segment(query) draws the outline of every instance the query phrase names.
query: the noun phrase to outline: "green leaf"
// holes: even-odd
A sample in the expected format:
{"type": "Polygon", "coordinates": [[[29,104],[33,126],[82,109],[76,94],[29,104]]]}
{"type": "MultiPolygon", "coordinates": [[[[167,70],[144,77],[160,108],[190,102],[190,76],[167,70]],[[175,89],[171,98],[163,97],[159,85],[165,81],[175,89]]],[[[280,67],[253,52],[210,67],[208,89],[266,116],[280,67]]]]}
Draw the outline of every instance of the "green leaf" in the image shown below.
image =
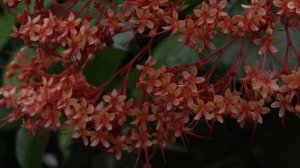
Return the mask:
{"type": "Polygon", "coordinates": [[[72,141],[72,136],[74,132],[73,128],[70,126],[65,126],[61,128],[58,135],[59,143],[59,147],[63,155],[63,162],[64,162],[69,158],[71,153],[70,154],[71,150],[70,148],[72,141]]]}
{"type": "Polygon", "coordinates": [[[41,133],[34,135],[33,135],[29,132],[23,128],[20,128],[17,134],[16,147],[16,154],[17,160],[21,167],[24,168],[38,168],[42,167],[42,160],[47,144],[49,135],[47,134],[49,133],[41,133]]]}
{"type": "Polygon", "coordinates": [[[1,32],[0,30],[0,49],[2,49],[6,44],[9,40],[10,39],[10,35],[12,28],[13,23],[14,25],[14,20],[12,16],[10,16],[6,11],[5,14],[1,15],[0,16],[0,22],[1,20],[0,28],[1,32]]]}
{"type": "Polygon", "coordinates": [[[84,69],[84,73],[90,85],[98,86],[102,84],[118,70],[126,57],[126,52],[123,51],[118,49],[110,48],[104,48],[106,49],[100,51],[95,54],[95,58],[87,64],[86,68],[84,69]]]}
{"type": "Polygon", "coordinates": [[[124,4],[124,0],[115,0],[115,3],[118,5],[122,4],[123,2],[124,4]]]}
{"type": "Polygon", "coordinates": [[[51,74],[57,74],[63,72],[64,69],[63,62],[59,61],[57,62],[56,62],[52,64],[50,64],[47,70],[48,73],[51,74]]]}
{"type": "Polygon", "coordinates": [[[129,31],[130,32],[125,32],[118,34],[114,36],[114,47],[117,49],[124,50],[124,51],[128,50],[127,46],[129,41],[134,35],[133,33],[129,31]]]}
{"type": "Polygon", "coordinates": [[[157,59],[157,65],[159,66],[163,65],[172,66],[176,66],[191,63],[196,61],[200,58],[200,54],[195,50],[190,48],[182,43],[178,41],[179,35],[174,35],[176,36],[168,36],[158,43],[154,49],[153,56],[156,61],[157,59]]]}
{"type": "MultiPolygon", "coordinates": [[[[287,47],[287,38],[285,30],[285,27],[280,25],[280,23],[277,23],[277,27],[276,27],[274,32],[273,30],[274,35],[278,36],[279,40],[275,42],[274,45],[278,50],[278,55],[279,55],[281,59],[283,59],[286,53],[285,54],[287,47]]],[[[289,32],[292,44],[298,49],[298,54],[299,52],[300,36],[300,32],[298,31],[294,31],[293,29],[289,29],[289,32]]],[[[288,58],[289,58],[288,60],[291,67],[297,67],[297,57],[293,51],[289,56],[288,58]]]]}
{"type": "Polygon", "coordinates": [[[242,14],[244,10],[241,5],[244,4],[248,4],[250,3],[246,0],[232,0],[234,1],[230,1],[227,6],[226,8],[229,10],[228,12],[230,16],[233,16],[238,14],[242,14]]]}

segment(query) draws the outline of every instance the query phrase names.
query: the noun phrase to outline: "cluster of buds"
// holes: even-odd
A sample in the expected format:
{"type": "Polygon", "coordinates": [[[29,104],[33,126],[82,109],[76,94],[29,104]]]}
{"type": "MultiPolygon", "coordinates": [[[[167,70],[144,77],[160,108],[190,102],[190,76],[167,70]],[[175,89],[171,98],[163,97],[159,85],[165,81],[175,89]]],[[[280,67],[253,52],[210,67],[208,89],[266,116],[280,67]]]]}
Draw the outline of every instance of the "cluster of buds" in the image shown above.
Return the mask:
{"type": "Polygon", "coordinates": [[[242,4],[243,13],[231,16],[226,12],[227,1],[205,0],[183,19],[179,19],[179,14],[184,9],[185,1],[172,2],[167,0],[126,0],[118,5],[113,1],[103,1],[87,0],[79,10],[73,9],[79,1],[73,0],[61,3],[55,2],[49,8],[45,7],[43,0],[35,0],[33,10],[31,0],[4,0],[5,5],[12,11],[21,2],[25,4],[24,12],[18,14],[17,20],[20,26],[13,28],[12,37],[22,39],[26,45],[15,56],[7,67],[6,76],[8,81],[12,78],[17,78],[21,84],[14,86],[7,85],[0,88],[1,98],[0,105],[10,108],[11,112],[1,120],[5,124],[21,119],[24,120],[22,126],[34,132],[42,130],[57,130],[64,126],[71,126],[74,131],[72,137],[81,139],[85,145],[101,148],[115,155],[118,160],[124,151],[137,153],[140,157],[141,151],[145,153],[146,166],[150,166],[149,153],[152,147],[157,146],[163,150],[167,142],[175,143],[177,139],[187,135],[201,137],[192,132],[200,120],[205,120],[211,131],[217,123],[223,123],[228,118],[235,119],[242,128],[248,123],[255,126],[263,123],[262,115],[271,112],[278,112],[279,117],[283,119],[287,113],[300,113],[299,91],[300,87],[300,69],[294,70],[289,67],[288,57],[295,56],[300,65],[300,51],[292,42],[288,29],[300,29],[300,0],[252,0],[250,4],[242,4]],[[134,36],[147,38],[148,42],[141,50],[103,84],[96,87],[89,85],[83,73],[87,63],[93,60],[95,52],[114,45],[114,35],[129,31],[134,32],[134,36]],[[161,66],[155,69],[155,62],[149,55],[156,40],[167,34],[180,36],[179,41],[200,52],[207,53],[207,56],[191,64],[174,67],[161,66]],[[226,74],[216,81],[211,79],[221,58],[227,49],[235,44],[242,39],[240,51],[226,74]],[[137,101],[127,96],[127,83],[130,72],[145,55],[149,57],[145,64],[136,66],[140,73],[136,86],[141,92],[137,101]],[[279,58],[277,49],[273,45],[279,37],[272,34],[278,21],[285,26],[287,45],[284,59],[279,58]],[[263,63],[250,66],[245,62],[245,44],[247,40],[261,47],[257,53],[263,56],[263,63]],[[121,86],[105,94],[106,88],[114,78],[121,76],[125,74],[121,86]],[[229,42],[219,49],[212,41],[219,35],[228,36],[229,42]],[[63,70],[57,73],[50,73],[48,68],[61,62],[63,70]],[[281,60],[281,67],[277,70],[273,59],[266,56],[273,56],[281,60]],[[244,71],[238,74],[238,67],[243,67],[244,71]],[[201,71],[209,66],[207,73],[201,71]]]}

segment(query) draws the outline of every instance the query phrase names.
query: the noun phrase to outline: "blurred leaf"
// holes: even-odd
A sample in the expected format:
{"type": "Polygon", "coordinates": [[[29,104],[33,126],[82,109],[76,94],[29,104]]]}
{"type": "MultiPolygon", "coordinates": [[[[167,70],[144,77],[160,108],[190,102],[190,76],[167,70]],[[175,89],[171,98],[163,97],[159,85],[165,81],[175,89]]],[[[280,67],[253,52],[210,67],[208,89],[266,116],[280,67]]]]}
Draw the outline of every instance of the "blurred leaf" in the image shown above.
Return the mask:
{"type": "Polygon", "coordinates": [[[166,37],[157,44],[154,49],[153,56],[157,61],[157,66],[165,65],[170,66],[176,66],[191,63],[197,61],[199,58],[199,54],[196,50],[192,49],[180,42],[178,42],[179,35],[174,35],[176,36],[170,36],[166,37]]]}
{"type": "Polygon", "coordinates": [[[52,64],[51,63],[47,70],[48,73],[51,74],[57,74],[63,72],[64,68],[63,63],[61,61],[57,61],[59,62],[56,62],[52,64]]]}
{"type": "MultiPolygon", "coordinates": [[[[201,4],[202,1],[196,0],[185,0],[184,5],[184,7],[182,9],[183,13],[192,13],[193,11],[193,7],[195,7],[201,4]]],[[[177,3],[179,0],[170,0],[173,2],[177,3]]]]}
{"type": "Polygon", "coordinates": [[[242,14],[244,10],[241,5],[244,4],[248,4],[250,3],[246,0],[233,0],[229,2],[227,7],[226,8],[230,10],[228,12],[230,16],[233,16],[238,14],[242,14]]]}
{"type": "Polygon", "coordinates": [[[117,71],[126,57],[126,52],[123,51],[118,49],[110,48],[105,48],[105,49],[101,51],[96,53],[95,56],[94,60],[93,60],[89,62],[84,70],[84,73],[88,81],[91,85],[98,86],[105,82],[110,77],[117,71]]]}
{"type": "Polygon", "coordinates": [[[116,49],[125,50],[125,51],[128,50],[127,45],[129,41],[133,37],[133,33],[131,32],[124,32],[119,34],[118,34],[114,36],[114,46],[116,49]]]}
{"type": "MultiPolygon", "coordinates": [[[[89,2],[84,0],[82,1],[78,1],[74,7],[73,8],[74,11],[78,11],[82,9],[82,7],[83,7],[89,2]]],[[[96,12],[96,9],[93,5],[88,8],[85,8],[84,13],[83,12],[79,15],[82,16],[83,16],[86,11],[88,14],[92,14],[96,12]]]]}
{"type": "Polygon", "coordinates": [[[47,134],[49,133],[41,133],[34,135],[33,135],[29,132],[23,128],[20,128],[17,134],[16,147],[16,156],[19,163],[22,168],[41,168],[42,166],[42,158],[47,145],[49,135],[47,134]]]}
{"type": "Polygon", "coordinates": [[[12,25],[14,24],[14,20],[12,16],[11,16],[6,12],[2,15],[0,15],[0,22],[1,20],[0,28],[1,32],[0,30],[0,49],[2,49],[6,44],[10,38],[10,34],[12,29],[12,25]]]}
{"type": "MultiPolygon", "coordinates": [[[[274,32],[273,30],[274,35],[278,36],[279,40],[274,43],[274,45],[278,50],[278,55],[279,55],[281,59],[283,59],[286,53],[287,43],[287,38],[285,33],[285,27],[283,26],[279,23],[277,23],[277,27],[276,27],[274,32]]],[[[298,49],[298,53],[300,52],[299,48],[300,40],[300,32],[298,31],[294,31],[293,29],[289,29],[289,32],[291,39],[292,44],[298,49]]],[[[297,67],[297,57],[293,51],[289,56],[289,62],[292,68],[297,67]]]]}
{"type": "Polygon", "coordinates": [[[59,143],[59,147],[63,155],[63,161],[67,160],[69,158],[71,150],[70,148],[72,141],[73,128],[69,126],[65,126],[61,128],[58,135],[59,143]]]}
{"type": "Polygon", "coordinates": [[[125,1],[123,0],[115,0],[115,3],[118,4],[118,5],[123,3],[125,1]]]}

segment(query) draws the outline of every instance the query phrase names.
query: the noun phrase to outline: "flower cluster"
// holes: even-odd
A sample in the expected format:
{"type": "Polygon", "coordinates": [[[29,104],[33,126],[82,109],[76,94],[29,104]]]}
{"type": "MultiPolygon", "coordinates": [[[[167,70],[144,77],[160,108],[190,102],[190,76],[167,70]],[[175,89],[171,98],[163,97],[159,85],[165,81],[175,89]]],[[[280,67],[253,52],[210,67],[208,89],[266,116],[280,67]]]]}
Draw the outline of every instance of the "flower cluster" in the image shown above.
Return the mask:
{"type": "Polygon", "coordinates": [[[59,53],[52,52],[54,54],[47,56],[53,59],[58,57],[62,59],[67,63],[71,61],[75,62],[84,60],[83,56],[86,57],[90,57],[95,51],[101,47],[100,40],[96,38],[98,29],[96,26],[90,26],[89,21],[80,19],[81,18],[75,18],[75,14],[71,13],[65,18],[59,18],[55,16],[49,11],[41,20],[41,15],[39,15],[34,17],[28,16],[26,23],[27,24],[21,25],[19,29],[15,28],[13,34],[12,32],[12,37],[23,39],[26,44],[32,44],[36,42],[41,45],[47,44],[47,47],[42,47],[45,52],[50,53],[50,51],[55,51],[62,46],[66,48],[63,52],[59,53]]]}
{"type": "Polygon", "coordinates": [[[3,98],[0,103],[7,106],[13,110],[9,115],[4,118],[6,122],[11,122],[21,118],[25,119],[22,126],[34,132],[43,129],[58,129],[62,124],[59,118],[65,118],[63,125],[70,125],[74,130],[73,138],[81,138],[85,145],[98,146],[112,153],[120,160],[123,151],[131,152],[145,150],[155,145],[164,148],[167,142],[175,142],[177,138],[187,134],[193,135],[193,129],[202,117],[211,129],[216,122],[223,123],[225,118],[234,118],[242,128],[246,123],[263,124],[262,115],[270,112],[271,108],[279,110],[279,117],[284,117],[287,112],[300,113],[299,107],[296,96],[300,86],[299,80],[300,76],[300,69],[281,76],[280,82],[276,71],[266,71],[258,69],[257,65],[253,67],[245,66],[245,77],[241,79],[241,89],[220,88],[216,85],[208,85],[205,77],[197,77],[197,70],[194,66],[181,73],[172,73],[164,66],[157,69],[153,68],[154,60],[149,59],[144,66],[138,64],[138,68],[141,72],[137,86],[147,95],[142,103],[135,102],[115,90],[104,96],[100,102],[96,103],[87,98],[95,91],[86,85],[85,77],[78,75],[72,75],[62,78],[58,76],[49,78],[44,77],[33,89],[31,85],[26,85],[19,87],[2,87],[1,92],[3,98]]]}
{"type": "Polygon", "coordinates": [[[175,143],[177,139],[187,135],[201,137],[192,132],[200,120],[205,120],[209,128],[213,129],[216,123],[224,123],[226,118],[234,118],[242,128],[248,123],[255,128],[257,124],[263,124],[263,114],[277,111],[280,118],[284,119],[286,113],[300,113],[299,91],[300,87],[300,69],[291,69],[287,58],[295,56],[299,67],[300,61],[299,48],[292,43],[289,30],[300,30],[300,0],[252,0],[250,4],[242,4],[243,13],[231,16],[227,13],[227,0],[204,0],[195,7],[190,15],[180,18],[185,1],[174,2],[166,0],[126,0],[117,6],[116,2],[87,0],[80,9],[73,9],[79,1],[73,0],[61,3],[55,2],[49,7],[45,7],[43,0],[33,2],[17,0],[3,0],[5,5],[12,11],[20,2],[25,4],[25,10],[17,15],[18,27],[13,27],[12,37],[22,39],[26,45],[19,50],[7,67],[6,76],[6,85],[0,88],[0,105],[10,108],[11,112],[1,120],[5,124],[21,119],[24,120],[22,126],[34,132],[42,130],[57,130],[64,126],[71,126],[73,130],[72,138],[81,138],[85,145],[100,148],[115,155],[118,160],[124,151],[137,153],[140,157],[141,151],[145,153],[146,166],[150,167],[149,153],[152,147],[157,146],[163,150],[167,142],[175,143]],[[135,37],[146,38],[147,44],[122,67],[104,83],[96,87],[90,86],[82,73],[88,62],[93,60],[95,52],[108,47],[114,47],[114,38],[116,34],[131,31],[135,37]],[[193,63],[174,67],[161,66],[155,69],[155,60],[151,58],[151,50],[156,40],[168,34],[180,36],[179,41],[188,46],[207,55],[193,63]],[[242,41],[240,50],[228,71],[218,80],[212,79],[217,66],[225,51],[235,44],[242,41]],[[140,71],[136,86],[141,92],[137,101],[127,96],[127,83],[130,72],[145,55],[149,56],[145,64],[137,65],[136,69],[140,71]],[[263,56],[263,62],[250,67],[246,62],[245,45],[248,41],[260,46],[258,54],[263,56]],[[273,34],[278,22],[284,26],[287,42],[284,58],[280,58],[274,44],[279,38],[273,34]],[[107,93],[106,88],[114,79],[125,73],[121,86],[107,93]],[[218,36],[228,36],[228,42],[222,47],[217,48],[213,41],[218,36]],[[61,63],[64,69],[56,73],[49,72],[49,67],[61,63]],[[21,82],[17,85],[9,85],[9,80],[15,78],[21,82]],[[274,57],[280,61],[280,70],[275,64],[274,57]],[[244,68],[244,72],[238,72],[240,67],[244,68]],[[208,67],[208,71],[202,71],[208,67]]]}

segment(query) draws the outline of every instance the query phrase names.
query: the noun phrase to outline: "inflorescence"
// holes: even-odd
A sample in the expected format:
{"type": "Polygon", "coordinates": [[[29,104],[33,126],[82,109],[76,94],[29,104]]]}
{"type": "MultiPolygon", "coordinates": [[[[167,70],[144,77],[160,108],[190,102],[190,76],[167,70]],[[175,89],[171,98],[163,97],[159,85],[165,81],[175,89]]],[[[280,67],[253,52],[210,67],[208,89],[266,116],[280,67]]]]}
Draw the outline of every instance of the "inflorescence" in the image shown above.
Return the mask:
{"type": "Polygon", "coordinates": [[[121,5],[111,1],[87,0],[78,11],[73,9],[78,0],[71,0],[61,3],[53,2],[50,7],[46,7],[43,0],[32,1],[28,0],[3,0],[4,3],[11,12],[21,3],[25,3],[24,11],[17,15],[18,27],[14,27],[11,36],[24,41],[24,47],[17,52],[7,67],[6,80],[17,78],[21,83],[17,85],[5,85],[0,90],[2,97],[0,105],[10,108],[11,112],[1,120],[5,124],[22,119],[22,126],[33,132],[44,130],[57,130],[64,126],[70,126],[74,129],[73,138],[80,138],[85,145],[102,148],[120,159],[123,151],[134,152],[139,155],[144,152],[147,165],[150,166],[149,148],[156,145],[163,150],[167,142],[174,143],[185,135],[199,136],[192,132],[200,120],[205,120],[209,129],[213,129],[216,123],[224,123],[226,118],[234,118],[241,127],[251,123],[255,127],[263,122],[263,115],[270,112],[278,112],[278,116],[283,119],[287,113],[300,113],[299,91],[300,87],[300,69],[290,68],[288,58],[294,56],[299,66],[300,62],[299,48],[292,43],[289,30],[300,31],[300,0],[252,0],[250,4],[242,4],[243,13],[231,16],[226,11],[227,1],[205,0],[195,6],[192,14],[180,19],[179,15],[185,8],[185,0],[174,2],[166,0],[125,0],[121,5]],[[114,35],[128,31],[134,32],[134,37],[141,37],[147,39],[147,44],[102,85],[96,87],[89,85],[82,72],[89,61],[93,61],[95,52],[108,47],[114,47],[114,35]],[[163,66],[156,68],[155,61],[151,56],[151,50],[157,38],[167,35],[180,35],[179,41],[187,46],[207,55],[194,63],[172,67],[163,66]],[[211,79],[224,52],[236,43],[241,43],[241,48],[228,71],[225,75],[216,80],[211,79]],[[248,42],[261,46],[258,52],[263,61],[251,66],[247,65],[244,44],[248,42]],[[134,67],[140,72],[136,85],[140,92],[138,100],[128,97],[127,92],[128,76],[134,67]],[[278,50],[273,44],[280,38],[273,33],[277,24],[283,25],[287,40],[285,55],[281,58],[278,54],[278,50]],[[123,80],[121,86],[107,93],[105,89],[114,79],[121,76],[123,80]],[[228,36],[228,41],[223,47],[218,47],[211,41],[218,36],[228,36]],[[60,62],[64,68],[60,73],[48,73],[48,67],[60,62]],[[274,57],[280,60],[280,66],[275,66],[274,57]],[[144,57],[148,57],[144,64],[139,63],[144,57]],[[208,66],[208,71],[201,70],[208,66]],[[239,68],[244,70],[238,74],[239,68]]]}

